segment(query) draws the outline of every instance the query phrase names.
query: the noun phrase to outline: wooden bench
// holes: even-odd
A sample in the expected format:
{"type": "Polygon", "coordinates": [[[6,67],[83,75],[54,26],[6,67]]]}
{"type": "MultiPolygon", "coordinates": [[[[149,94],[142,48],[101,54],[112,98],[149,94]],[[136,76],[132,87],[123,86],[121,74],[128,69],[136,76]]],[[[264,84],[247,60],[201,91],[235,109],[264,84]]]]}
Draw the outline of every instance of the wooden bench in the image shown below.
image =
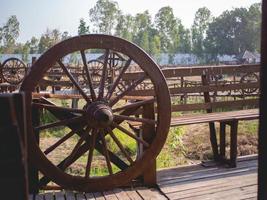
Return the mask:
{"type": "MultiPolygon", "coordinates": [[[[260,65],[236,65],[234,66],[209,66],[187,67],[181,67],[166,69],[162,70],[167,80],[172,100],[172,114],[171,127],[203,123],[209,123],[210,136],[210,140],[215,160],[227,163],[232,167],[236,167],[238,123],[241,120],[251,120],[259,118],[259,112],[258,108],[259,100],[259,77],[260,65]],[[230,125],[230,158],[226,160],[226,125],[230,125]],[[215,122],[220,123],[219,136],[219,144],[218,146],[215,122]]],[[[137,98],[147,96],[153,96],[153,90],[147,89],[151,86],[147,85],[128,94],[137,98]]],[[[139,72],[125,74],[124,80],[129,81],[139,76],[139,72]]]]}

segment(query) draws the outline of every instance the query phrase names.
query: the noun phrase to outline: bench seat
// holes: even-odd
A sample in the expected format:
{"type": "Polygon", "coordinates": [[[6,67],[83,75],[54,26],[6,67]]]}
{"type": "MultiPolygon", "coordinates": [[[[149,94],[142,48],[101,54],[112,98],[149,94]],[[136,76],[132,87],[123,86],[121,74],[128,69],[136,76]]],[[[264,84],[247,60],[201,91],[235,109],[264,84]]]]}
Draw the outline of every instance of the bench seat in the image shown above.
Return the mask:
{"type": "Polygon", "coordinates": [[[171,127],[185,125],[195,124],[199,123],[216,122],[224,122],[238,120],[250,120],[259,118],[259,109],[249,109],[247,110],[230,111],[224,112],[211,113],[195,114],[182,116],[176,117],[172,117],[171,123],[171,127]]]}

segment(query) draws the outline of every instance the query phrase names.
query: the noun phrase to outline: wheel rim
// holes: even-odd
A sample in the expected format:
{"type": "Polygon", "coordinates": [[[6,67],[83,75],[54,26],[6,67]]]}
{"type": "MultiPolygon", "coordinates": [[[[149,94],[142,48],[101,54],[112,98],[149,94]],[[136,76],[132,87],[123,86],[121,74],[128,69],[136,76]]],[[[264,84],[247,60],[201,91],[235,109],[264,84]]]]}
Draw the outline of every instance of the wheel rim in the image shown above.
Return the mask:
{"type": "Polygon", "coordinates": [[[30,161],[38,167],[45,176],[41,181],[45,182],[47,177],[56,183],[64,187],[84,191],[93,191],[115,187],[124,185],[141,174],[142,172],[159,153],[165,142],[169,128],[170,120],[170,100],[169,93],[165,79],[158,67],[146,53],[133,44],[127,41],[116,37],[104,35],[85,35],[66,40],[56,45],[43,54],[36,62],[33,66],[29,74],[24,80],[21,86],[21,90],[27,94],[27,98],[26,104],[28,108],[35,107],[46,109],[53,113],[57,117],[57,121],[50,124],[44,124],[37,127],[32,127],[31,123],[32,119],[31,112],[27,112],[28,118],[29,150],[30,161]],[[55,65],[55,62],[62,68],[66,75],[76,87],[85,102],[82,108],[75,109],[52,105],[48,100],[43,98],[36,103],[32,103],[32,93],[44,75],[46,71],[55,65]],[[39,131],[63,124],[72,130],[60,139],[71,136],[75,132],[79,137],[71,152],[67,157],[67,161],[62,161],[58,167],[49,158],[47,152],[51,151],[51,146],[43,152],[38,146],[34,134],[34,129],[39,131]],[[72,52],[80,52],[83,65],[86,66],[88,62],[86,57],[88,49],[101,49],[105,58],[98,90],[95,92],[89,70],[85,69],[89,89],[84,89],[79,82],[79,78],[73,78],[71,73],[69,73],[67,64],[60,60],[72,52]],[[120,106],[121,99],[132,92],[140,83],[148,79],[153,83],[155,97],[148,100],[143,100],[137,103],[136,102],[120,106]],[[119,74],[115,79],[112,85],[105,89],[105,80],[107,72],[109,56],[110,52],[118,52],[123,54],[127,58],[119,74]],[[147,146],[145,151],[141,156],[134,155],[135,159],[120,147],[125,145],[117,141],[116,137],[115,128],[119,130],[132,139],[141,146],[147,146]],[[126,128],[124,124],[131,121],[155,126],[155,134],[150,143],[145,141],[135,134],[133,130],[126,128]],[[94,177],[90,176],[93,153],[93,149],[102,150],[102,154],[106,160],[107,175],[94,177]],[[122,92],[115,87],[122,83],[121,77],[132,64],[138,65],[145,75],[134,81],[122,92]],[[69,167],[68,164],[79,157],[78,150],[88,152],[84,175],[74,175],[65,171],[64,167],[69,167]],[[155,119],[138,118],[135,116],[138,109],[146,104],[152,102],[156,107],[157,113],[155,119]],[[120,160],[116,161],[111,151],[107,146],[107,135],[109,135],[119,148],[125,158],[120,160]],[[58,116],[63,113],[72,116],[66,120],[58,116]],[[113,174],[111,165],[115,165],[121,169],[113,174]],[[102,119],[106,119],[98,123],[96,119],[102,119]]]}

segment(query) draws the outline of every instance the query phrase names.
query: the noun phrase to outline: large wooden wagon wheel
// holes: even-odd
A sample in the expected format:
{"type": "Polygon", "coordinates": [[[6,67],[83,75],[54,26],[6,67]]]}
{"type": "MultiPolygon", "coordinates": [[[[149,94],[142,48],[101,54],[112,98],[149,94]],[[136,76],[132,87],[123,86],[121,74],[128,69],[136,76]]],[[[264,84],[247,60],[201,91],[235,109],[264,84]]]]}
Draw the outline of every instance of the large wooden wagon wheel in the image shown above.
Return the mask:
{"type": "Polygon", "coordinates": [[[140,175],[161,150],[167,137],[170,121],[170,98],[168,88],[164,77],[156,63],[141,49],[128,41],[113,36],[97,35],[86,35],[68,39],[56,45],[43,54],[32,67],[30,72],[21,85],[21,91],[26,92],[26,105],[28,109],[27,118],[28,116],[29,160],[40,170],[43,175],[40,179],[40,186],[46,184],[51,180],[62,187],[72,189],[84,191],[96,191],[125,185],[140,175]],[[56,65],[60,65],[66,75],[79,91],[80,99],[77,109],[71,109],[67,99],[60,99],[59,94],[53,99],[41,98],[35,98],[34,90],[46,71],[56,65]],[[64,61],[64,57],[77,52],[81,54],[82,62],[86,71],[86,80],[88,84],[88,89],[82,88],[69,71],[68,64],[64,61]],[[110,52],[118,52],[128,57],[111,87],[105,88],[109,56],[110,52]],[[103,54],[105,58],[98,90],[94,89],[94,84],[88,66],[88,55],[96,49],[103,54]],[[128,101],[124,100],[135,92],[135,88],[145,80],[153,83],[154,96],[147,98],[139,98],[137,102],[132,100],[128,101]],[[124,74],[133,65],[138,65],[143,72],[140,77],[122,91],[117,88],[124,74]],[[39,120],[34,117],[30,109],[37,109],[48,112],[54,116],[55,120],[49,123],[42,123],[38,125],[33,125],[39,120]],[[61,135],[55,143],[48,145],[46,140],[42,141],[42,134],[46,134],[48,130],[56,128],[61,131],[61,135]],[[71,150],[67,151],[64,147],[73,142],[71,150]],[[37,144],[36,135],[39,131],[40,137],[40,145],[37,144]],[[105,169],[102,174],[95,172],[101,167],[105,169]],[[57,151],[56,156],[49,156],[57,151]],[[140,149],[145,149],[140,155],[140,149]]]}
{"type": "Polygon", "coordinates": [[[27,68],[24,62],[17,58],[9,58],[3,62],[1,69],[1,73],[3,80],[11,84],[15,84],[16,85],[22,82],[26,74],[26,70],[27,68]]]}

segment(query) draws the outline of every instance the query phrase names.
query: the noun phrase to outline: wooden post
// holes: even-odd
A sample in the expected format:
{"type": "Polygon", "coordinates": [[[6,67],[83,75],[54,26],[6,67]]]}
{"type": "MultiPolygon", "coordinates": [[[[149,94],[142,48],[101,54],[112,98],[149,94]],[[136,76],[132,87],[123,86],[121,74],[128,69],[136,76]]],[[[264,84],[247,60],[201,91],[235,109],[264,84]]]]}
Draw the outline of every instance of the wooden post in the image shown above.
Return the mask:
{"type": "MultiPolygon", "coordinates": [[[[76,108],[74,109],[78,108],[78,103],[79,99],[76,98],[72,99],[71,109],[72,108],[76,108]]],[[[76,87],[77,86],[73,86],[73,93],[75,94],[79,94],[79,92],[76,87]]],[[[74,77],[77,82],[78,82],[78,77],[76,74],[74,77]]]]}
{"type": "Polygon", "coordinates": [[[230,122],[229,123],[231,128],[230,133],[230,166],[232,167],[236,167],[237,151],[237,136],[238,124],[238,120],[234,120],[230,122]]]}
{"type": "MultiPolygon", "coordinates": [[[[28,172],[29,188],[29,192],[35,194],[39,192],[39,184],[38,169],[31,165],[29,165],[28,170],[29,174],[28,172]]],[[[34,127],[40,125],[40,112],[38,108],[32,108],[32,123],[34,127]]],[[[40,139],[39,135],[39,131],[36,131],[35,134],[36,140],[39,144],[39,139],[40,139]]]]}
{"type": "Polygon", "coordinates": [[[225,151],[226,145],[225,147],[226,143],[226,134],[225,132],[226,126],[225,122],[220,122],[220,157],[221,161],[224,161],[225,159],[225,151]]]}
{"type": "Polygon", "coordinates": [[[24,96],[22,92],[18,94],[0,94],[0,108],[1,112],[0,119],[0,133],[1,137],[0,144],[0,157],[1,155],[0,164],[0,177],[1,199],[19,199],[24,200],[28,199],[27,167],[27,149],[26,147],[27,141],[25,129],[25,111],[24,96]]]}
{"type": "MultiPolygon", "coordinates": [[[[36,57],[32,57],[32,61],[30,69],[28,69],[27,74],[28,75],[31,70],[32,65],[33,66],[37,59],[36,57]]],[[[35,89],[38,94],[40,91],[40,86],[38,85],[35,89]]]]}
{"type": "MultiPolygon", "coordinates": [[[[217,161],[219,160],[218,147],[216,133],[215,124],[214,122],[210,122],[209,124],[210,134],[210,140],[214,157],[214,160],[217,161]]],[[[208,76],[207,74],[203,74],[201,77],[202,79],[202,83],[204,86],[208,86],[209,84],[208,76]]],[[[210,103],[211,101],[209,92],[204,92],[204,97],[205,103],[210,103]]],[[[207,109],[207,113],[211,113],[212,111],[212,109],[207,109]]]]}
{"type": "MultiPolygon", "coordinates": [[[[148,166],[148,168],[144,171],[142,176],[144,185],[149,186],[155,186],[157,182],[156,173],[156,158],[152,160],[148,166]]],[[[155,128],[153,125],[143,124],[142,129],[142,138],[150,144],[151,143],[153,138],[154,138],[155,132],[155,128]]],[[[152,103],[144,106],[143,107],[143,118],[152,119],[154,120],[155,119],[154,110],[154,104],[152,103]]],[[[145,147],[144,150],[145,152],[145,147]]]]}
{"type": "Polygon", "coordinates": [[[267,67],[266,69],[267,63],[267,0],[262,0],[262,23],[261,46],[261,70],[260,77],[261,75],[260,82],[260,88],[261,92],[260,101],[260,112],[259,135],[258,139],[259,143],[259,154],[258,183],[258,200],[267,199],[267,174],[266,172],[267,166],[267,122],[266,124],[267,119],[267,115],[266,111],[267,107],[266,101],[267,103],[267,78],[266,80],[267,72],[267,67]]]}

